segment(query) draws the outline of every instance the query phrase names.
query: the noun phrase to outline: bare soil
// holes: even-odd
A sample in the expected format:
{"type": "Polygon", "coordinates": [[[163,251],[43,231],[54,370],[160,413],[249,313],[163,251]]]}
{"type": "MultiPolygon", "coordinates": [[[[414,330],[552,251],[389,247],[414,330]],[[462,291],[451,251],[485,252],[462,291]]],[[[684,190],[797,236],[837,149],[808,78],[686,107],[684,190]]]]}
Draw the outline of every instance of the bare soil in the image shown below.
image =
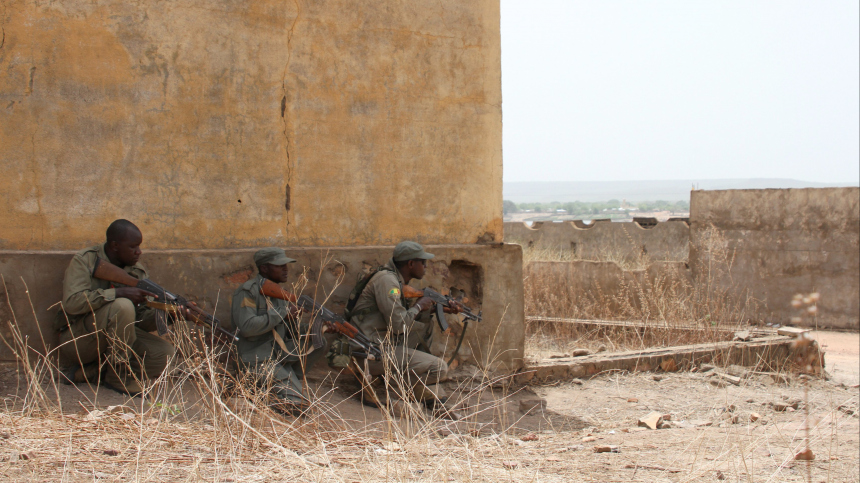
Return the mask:
{"type": "MultiPolygon", "coordinates": [[[[746,374],[740,386],[713,387],[707,375],[693,372],[663,374],[643,373],[608,373],[589,380],[521,388],[506,387],[504,378],[486,381],[481,374],[459,369],[447,386],[469,417],[458,423],[422,417],[387,418],[380,410],[362,405],[354,395],[358,387],[346,376],[335,377],[320,369],[309,374],[309,381],[320,401],[315,415],[298,418],[251,418],[231,428],[207,420],[200,407],[204,402],[191,386],[174,392],[171,400],[142,400],[92,386],[44,386],[62,405],[62,411],[20,411],[32,393],[14,368],[7,367],[0,378],[0,394],[6,410],[0,411],[0,474],[5,481],[63,481],[194,480],[223,481],[622,481],[858,481],[860,443],[859,388],[840,382],[746,374]],[[653,430],[638,427],[637,421],[653,411],[667,416],[669,428],[653,430]],[[809,463],[794,459],[806,446],[807,438],[815,459],[809,463]],[[110,406],[123,406],[113,414],[92,412],[110,406]],[[599,446],[610,446],[610,452],[595,453],[599,446]]],[[[228,402],[237,413],[243,401],[228,402]]]]}

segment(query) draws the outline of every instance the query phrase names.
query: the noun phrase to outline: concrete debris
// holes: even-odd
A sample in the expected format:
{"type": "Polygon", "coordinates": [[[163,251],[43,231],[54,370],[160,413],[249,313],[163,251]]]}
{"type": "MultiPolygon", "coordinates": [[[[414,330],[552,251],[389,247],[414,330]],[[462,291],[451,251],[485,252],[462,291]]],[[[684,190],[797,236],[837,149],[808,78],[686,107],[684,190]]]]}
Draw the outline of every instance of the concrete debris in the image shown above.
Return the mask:
{"type": "Polygon", "coordinates": [[[678,366],[674,359],[669,359],[663,360],[660,364],[661,369],[666,372],[674,372],[678,371],[678,366]]]}
{"type": "Polygon", "coordinates": [[[777,330],[778,335],[795,337],[796,338],[800,337],[810,332],[809,329],[804,329],[792,327],[782,327],[777,330]]]}
{"type": "Polygon", "coordinates": [[[738,386],[742,383],[741,378],[727,374],[719,372],[715,372],[713,377],[718,377],[724,381],[732,384],[738,386]]]}
{"type": "Polygon", "coordinates": [[[638,420],[638,426],[643,427],[647,427],[651,429],[658,429],[659,425],[663,422],[663,418],[661,413],[657,412],[652,412],[638,420]]]}
{"type": "Polygon", "coordinates": [[[808,448],[796,454],[794,458],[795,460],[810,461],[814,460],[815,456],[811,449],[808,448]]]}
{"type": "Polygon", "coordinates": [[[750,412],[749,418],[750,422],[755,422],[761,419],[761,417],[758,413],[754,412],[752,412],[751,414],[750,412]]]}
{"type": "Polygon", "coordinates": [[[748,341],[752,339],[751,335],[749,330],[745,330],[741,331],[735,332],[733,340],[738,341],[748,341]]]}
{"type": "Polygon", "coordinates": [[[615,453],[619,453],[620,451],[619,447],[618,446],[610,445],[600,445],[593,448],[595,453],[604,453],[608,452],[615,453]]]}

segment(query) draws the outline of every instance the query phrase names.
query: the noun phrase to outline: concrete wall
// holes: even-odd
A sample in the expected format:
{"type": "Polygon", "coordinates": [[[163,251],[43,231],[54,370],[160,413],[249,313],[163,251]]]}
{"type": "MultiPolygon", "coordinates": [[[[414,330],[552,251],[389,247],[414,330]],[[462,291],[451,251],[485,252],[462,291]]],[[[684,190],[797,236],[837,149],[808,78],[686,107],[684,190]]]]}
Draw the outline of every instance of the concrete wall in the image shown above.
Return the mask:
{"type": "Polygon", "coordinates": [[[686,260],[689,246],[689,225],[682,221],[661,222],[650,228],[645,228],[634,222],[593,222],[589,226],[578,220],[562,222],[534,222],[532,226],[517,222],[504,222],[505,240],[511,243],[519,243],[525,247],[569,251],[575,258],[589,260],[622,259],[638,259],[644,254],[653,260],[686,260]]]}
{"type": "MultiPolygon", "coordinates": [[[[514,370],[522,365],[524,339],[522,251],[520,245],[449,245],[428,247],[437,257],[429,263],[425,280],[412,282],[415,287],[432,286],[438,290],[454,287],[465,291],[472,309],[483,310],[483,323],[470,323],[460,354],[464,360],[499,369],[514,370]]],[[[0,289],[0,332],[7,341],[11,336],[9,322],[15,321],[33,346],[41,348],[43,337],[49,346],[57,341],[51,330],[54,311],[47,309],[62,299],[62,274],[74,252],[36,252],[0,251],[0,269],[6,289],[0,289]]],[[[154,280],[169,290],[186,295],[214,313],[225,324],[230,325],[230,302],[233,290],[253,274],[252,249],[231,249],[227,250],[154,250],[145,252],[141,260],[154,280]]],[[[291,266],[290,282],[295,283],[306,266],[309,283],[303,291],[321,301],[328,299],[327,306],[340,313],[355,282],[362,270],[384,264],[391,255],[392,247],[372,247],[331,249],[309,248],[287,248],[287,253],[299,261],[291,266]]],[[[433,347],[437,354],[451,354],[457,341],[452,338],[445,343],[433,347]]],[[[5,345],[0,345],[0,360],[10,360],[14,357],[5,345]]],[[[437,341],[444,342],[437,334],[437,341]]]]}
{"type": "Polygon", "coordinates": [[[147,2],[108,0],[71,0],[60,2],[13,0],[0,8],[0,168],[5,176],[0,188],[0,250],[76,250],[101,237],[109,221],[124,216],[142,227],[147,248],[238,248],[265,245],[296,246],[356,246],[392,244],[408,238],[430,244],[502,241],[501,86],[499,8],[498,0],[326,1],[234,0],[147,2]]]}
{"type": "Polygon", "coordinates": [[[822,295],[817,318],[805,317],[802,324],[838,328],[860,329],[860,188],[815,188],[811,189],[702,191],[693,191],[691,197],[691,246],[690,263],[694,273],[704,273],[710,259],[707,240],[711,226],[719,232],[718,238],[733,255],[731,270],[717,282],[724,285],[737,284],[749,289],[754,296],[766,304],[770,320],[784,324],[798,312],[789,305],[795,293],[818,292],[822,295]]]}

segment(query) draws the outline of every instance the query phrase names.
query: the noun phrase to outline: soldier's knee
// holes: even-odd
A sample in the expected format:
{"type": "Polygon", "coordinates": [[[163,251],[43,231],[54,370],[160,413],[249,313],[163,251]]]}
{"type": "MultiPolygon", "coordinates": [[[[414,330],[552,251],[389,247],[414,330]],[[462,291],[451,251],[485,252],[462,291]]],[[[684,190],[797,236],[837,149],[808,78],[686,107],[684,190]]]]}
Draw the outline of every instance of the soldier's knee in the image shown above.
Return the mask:
{"type": "Polygon", "coordinates": [[[109,314],[110,318],[115,319],[115,323],[118,325],[129,325],[134,323],[135,316],[136,314],[134,305],[132,301],[126,298],[118,298],[111,302],[110,303],[111,305],[109,314]]]}

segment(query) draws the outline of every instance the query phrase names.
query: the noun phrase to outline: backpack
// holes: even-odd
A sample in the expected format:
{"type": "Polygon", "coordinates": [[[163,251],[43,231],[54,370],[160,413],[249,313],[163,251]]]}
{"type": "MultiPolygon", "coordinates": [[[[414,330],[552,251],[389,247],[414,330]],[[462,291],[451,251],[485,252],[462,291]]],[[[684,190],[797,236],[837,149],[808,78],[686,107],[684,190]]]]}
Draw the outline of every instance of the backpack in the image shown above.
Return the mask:
{"type": "MultiPolygon", "coordinates": [[[[349,295],[347,303],[344,310],[344,319],[349,320],[357,314],[352,312],[354,309],[359,297],[371,279],[381,271],[386,271],[394,273],[394,270],[386,266],[380,266],[370,270],[367,274],[363,276],[353,288],[349,295]]],[[[401,304],[408,309],[408,303],[404,296],[401,294],[401,304]]]]}

